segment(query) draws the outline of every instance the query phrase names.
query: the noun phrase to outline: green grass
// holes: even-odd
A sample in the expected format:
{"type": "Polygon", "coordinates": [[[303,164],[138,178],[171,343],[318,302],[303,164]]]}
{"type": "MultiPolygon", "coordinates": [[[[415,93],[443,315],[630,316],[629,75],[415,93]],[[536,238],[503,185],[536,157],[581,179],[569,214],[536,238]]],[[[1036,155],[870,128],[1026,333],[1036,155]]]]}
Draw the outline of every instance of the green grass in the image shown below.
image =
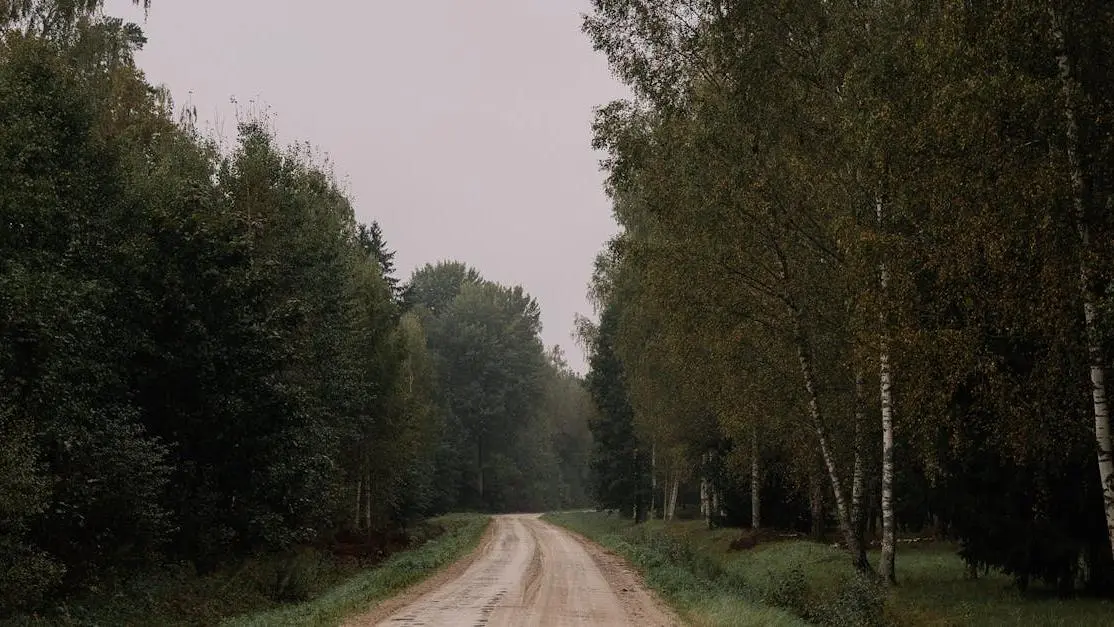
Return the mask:
{"type": "Polygon", "coordinates": [[[397,554],[375,568],[366,571],[333,588],[314,600],[296,605],[285,606],[268,611],[243,616],[223,622],[226,627],[244,627],[290,625],[308,626],[313,625],[336,625],[349,616],[368,609],[378,602],[424,579],[440,569],[454,562],[476,546],[490,521],[490,517],[468,514],[446,516],[439,519],[447,528],[447,532],[417,548],[397,554]]]}
{"type": "Polygon", "coordinates": [[[945,545],[932,545],[925,547],[908,548],[899,547],[896,567],[900,585],[895,594],[896,601],[905,611],[911,624],[936,625],[1030,625],[1067,626],[1114,625],[1114,602],[1094,599],[1060,599],[1038,590],[1024,598],[1013,586],[1011,578],[994,571],[973,581],[964,579],[965,568],[952,547],[945,545]]]}
{"type": "Polygon", "coordinates": [[[428,520],[410,529],[411,547],[370,568],[362,568],[355,558],[337,558],[326,552],[304,549],[285,555],[271,555],[250,559],[201,577],[187,566],[169,567],[109,586],[104,585],[78,598],[63,599],[41,616],[20,616],[0,623],[4,625],[142,626],[235,625],[331,625],[420,580],[457,559],[477,545],[490,519],[486,515],[458,514],[428,520]]]}
{"type": "MultiPolygon", "coordinates": [[[[845,551],[805,540],[762,541],[753,548],[730,552],[729,543],[746,532],[738,529],[707,530],[701,521],[666,523],[657,520],[639,526],[600,514],[553,514],[549,519],[591,537],[628,558],[643,572],[649,583],[696,625],[790,624],[877,625],[1072,625],[1114,625],[1114,602],[1089,599],[1055,599],[1036,592],[1022,598],[1005,575],[991,573],[973,581],[965,579],[965,569],[953,546],[945,543],[901,545],[897,557],[898,588],[889,591],[854,574],[845,551]],[[767,618],[760,615],[764,611],[779,612],[767,618]]],[[[872,552],[871,559],[877,565],[878,554],[872,552]]]]}
{"type": "Polygon", "coordinates": [[[687,620],[697,625],[764,626],[792,626],[808,624],[785,610],[765,603],[729,579],[712,557],[663,533],[659,522],[636,527],[621,519],[593,513],[562,513],[545,515],[546,520],[583,534],[627,559],[640,571],[649,586],[655,590],[687,620]]]}

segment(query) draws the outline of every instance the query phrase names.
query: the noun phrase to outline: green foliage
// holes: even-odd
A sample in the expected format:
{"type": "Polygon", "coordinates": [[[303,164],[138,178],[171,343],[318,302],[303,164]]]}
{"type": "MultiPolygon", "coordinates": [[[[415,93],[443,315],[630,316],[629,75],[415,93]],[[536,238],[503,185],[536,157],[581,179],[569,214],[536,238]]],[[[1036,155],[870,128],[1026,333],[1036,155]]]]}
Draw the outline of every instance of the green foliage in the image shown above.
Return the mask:
{"type": "Polygon", "coordinates": [[[519,287],[510,288],[483,279],[478,272],[460,263],[446,262],[417,269],[405,290],[404,302],[423,320],[444,416],[442,440],[435,464],[438,494],[432,499],[432,512],[458,507],[488,511],[537,511],[583,503],[589,436],[585,428],[591,409],[579,380],[567,370],[557,351],[547,357],[540,340],[540,311],[535,301],[519,287]]]}
{"type": "Polygon", "coordinates": [[[327,550],[300,548],[294,551],[257,556],[201,576],[187,566],[171,565],[134,574],[102,590],[63,600],[55,599],[47,611],[36,616],[24,615],[2,624],[21,625],[109,625],[324,624],[333,624],[428,576],[476,547],[487,525],[487,517],[472,515],[453,515],[424,521],[413,527],[407,544],[386,559],[339,557],[327,550]]]}
{"type": "Polygon", "coordinates": [[[1111,602],[1086,599],[1026,598],[1010,587],[1010,578],[996,573],[971,580],[951,544],[927,544],[898,553],[897,561],[905,580],[901,586],[887,590],[871,577],[856,573],[838,548],[801,540],[761,538],[756,546],[745,550],[733,550],[730,543],[740,535],[737,529],[709,530],[699,521],[668,524],[660,522],[638,525],[599,513],[549,514],[546,519],[584,534],[635,562],[649,582],[696,625],[816,624],[837,625],[873,625],[1098,624],[1107,620],[1111,602]]]}
{"type": "Polygon", "coordinates": [[[443,534],[411,550],[398,554],[375,568],[366,571],[334,587],[310,602],[270,611],[242,616],[221,623],[230,627],[260,625],[334,625],[343,619],[359,612],[419,581],[457,560],[477,545],[489,522],[489,517],[474,515],[455,515],[437,519],[436,524],[444,525],[445,530],[443,534]]]}
{"type": "Polygon", "coordinates": [[[379,264],[380,274],[395,297],[400,296],[401,289],[399,285],[399,280],[395,275],[394,259],[396,252],[388,248],[380,225],[373,221],[371,225],[359,224],[357,234],[360,247],[379,264]]]}
{"type": "Polygon", "coordinates": [[[646,463],[638,454],[640,444],[634,430],[633,417],[622,367],[614,347],[617,320],[617,312],[605,308],[589,359],[590,372],[585,382],[599,412],[590,425],[595,444],[591,460],[594,499],[601,507],[619,510],[624,516],[629,512],[637,521],[644,515],[644,494],[646,463]]]}
{"type": "Polygon", "coordinates": [[[1111,130],[1111,11],[1091,2],[1039,2],[1022,5],[828,2],[784,4],[596,0],[583,31],[636,96],[599,108],[594,145],[606,151],[607,188],[621,230],[599,258],[591,289],[602,321],[591,337],[598,359],[587,378],[623,394],[623,403],[596,395],[601,415],[620,406],[632,433],[603,442],[599,459],[624,460],[637,445],[658,452],[650,478],[628,470],[627,499],[656,483],[653,501],[667,501],[671,486],[692,494],[703,488],[707,518],[749,523],[751,470],[765,505],[760,519],[823,535],[835,521],[848,548],[875,533],[880,512],[881,362],[892,372],[897,528],[956,538],[965,560],[1009,574],[1021,589],[1036,581],[1067,595],[1080,591],[1110,595],[1114,568],[1108,526],[1114,518],[1114,502],[1094,469],[1107,447],[1092,382],[1112,359],[1106,309],[1112,265],[1110,198],[1111,130]]]}
{"type": "Polygon", "coordinates": [[[0,129],[0,171],[9,183],[0,190],[0,211],[5,221],[0,249],[0,395],[0,427],[14,457],[6,493],[27,490],[20,499],[8,500],[3,543],[14,545],[29,558],[27,567],[18,567],[29,580],[28,592],[33,598],[61,571],[71,580],[85,576],[92,570],[143,561],[158,547],[168,529],[167,510],[158,499],[167,479],[166,446],[143,428],[139,406],[127,396],[130,352],[142,339],[119,322],[136,301],[115,262],[132,252],[136,212],[119,183],[124,170],[113,147],[94,138],[94,111],[81,97],[82,82],[47,43],[12,35],[5,39],[0,77],[0,129]]]}
{"type": "Polygon", "coordinates": [[[649,585],[684,614],[687,619],[698,625],[801,625],[808,624],[791,613],[765,603],[759,595],[754,594],[738,576],[725,570],[708,555],[650,525],[632,526],[631,522],[597,513],[593,514],[548,514],[545,519],[584,535],[623,556],[639,570],[649,585]]]}
{"type": "Polygon", "coordinates": [[[177,124],[166,90],[150,86],[133,59],[146,40],[140,27],[99,13],[100,2],[0,1],[0,392],[0,617],[46,608],[65,616],[72,598],[94,605],[97,595],[135,585],[133,574],[166,571],[168,588],[193,577],[256,563],[254,589],[271,603],[308,599],[337,568],[318,548],[339,545],[370,554],[391,550],[427,514],[463,508],[538,509],[583,501],[588,403],[577,378],[547,359],[541,343],[539,306],[522,290],[489,283],[461,263],[417,272],[403,294],[379,223],[359,224],[346,192],[306,145],[280,146],[268,118],[244,116],[229,151],[198,134],[189,117],[177,124]],[[486,487],[472,488],[487,473],[486,487]]]}

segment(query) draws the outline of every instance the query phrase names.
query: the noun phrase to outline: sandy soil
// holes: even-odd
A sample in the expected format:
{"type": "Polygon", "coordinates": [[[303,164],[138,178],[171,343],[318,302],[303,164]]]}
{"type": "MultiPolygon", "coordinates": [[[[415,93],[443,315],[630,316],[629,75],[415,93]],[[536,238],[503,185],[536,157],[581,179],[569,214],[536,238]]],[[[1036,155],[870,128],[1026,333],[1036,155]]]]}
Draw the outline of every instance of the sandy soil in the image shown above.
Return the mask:
{"type": "Polygon", "coordinates": [[[496,516],[478,551],[422,584],[346,623],[353,626],[532,626],[593,625],[653,627],[679,625],[683,623],[651,594],[628,566],[621,559],[588,540],[540,520],[537,515],[496,516]]]}

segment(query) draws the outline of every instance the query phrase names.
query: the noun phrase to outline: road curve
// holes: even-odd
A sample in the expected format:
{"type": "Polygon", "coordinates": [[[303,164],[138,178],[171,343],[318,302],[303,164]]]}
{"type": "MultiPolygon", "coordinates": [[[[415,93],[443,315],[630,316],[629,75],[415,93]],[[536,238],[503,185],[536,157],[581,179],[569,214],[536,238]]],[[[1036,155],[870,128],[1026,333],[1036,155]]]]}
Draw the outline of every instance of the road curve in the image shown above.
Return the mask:
{"type": "Polygon", "coordinates": [[[426,626],[558,626],[591,625],[652,627],[678,625],[679,621],[646,590],[635,574],[618,559],[592,543],[539,519],[537,515],[494,516],[491,529],[463,572],[453,573],[412,599],[404,599],[402,606],[385,616],[383,608],[352,620],[349,625],[379,625],[391,627],[426,626]]]}

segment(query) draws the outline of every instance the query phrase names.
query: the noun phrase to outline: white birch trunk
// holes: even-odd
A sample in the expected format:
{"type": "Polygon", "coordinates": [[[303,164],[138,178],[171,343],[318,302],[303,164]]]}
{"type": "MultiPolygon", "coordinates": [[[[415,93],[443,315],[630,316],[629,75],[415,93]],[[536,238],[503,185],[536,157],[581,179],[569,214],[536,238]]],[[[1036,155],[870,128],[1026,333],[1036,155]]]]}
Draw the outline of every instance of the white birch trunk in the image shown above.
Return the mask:
{"type": "Polygon", "coordinates": [[[801,322],[798,317],[795,321],[796,325],[796,340],[799,364],[805,387],[808,400],[809,413],[832,488],[840,527],[856,568],[862,570],[869,569],[862,544],[852,528],[848,503],[835,460],[831,450],[819,403],[814,374],[810,357],[801,322]]]}
{"type": "Polygon", "coordinates": [[[753,428],[751,442],[751,473],[752,528],[757,531],[761,528],[761,483],[759,453],[757,428],[753,428]]]}
{"type": "MultiPolygon", "coordinates": [[[[794,336],[800,370],[805,388],[809,412],[822,456],[833,490],[839,524],[856,570],[865,571],[870,570],[863,544],[853,529],[847,499],[833,454],[830,448],[825,425],[819,402],[817,389],[807,337],[801,311],[790,298],[787,290],[785,301],[794,325],[794,336]]],[[[778,249],[777,253],[781,278],[787,288],[789,284],[789,273],[788,264],[783,254],[778,249]]]]}
{"type": "Polygon", "coordinates": [[[662,511],[661,516],[662,520],[667,520],[670,503],[669,486],[670,486],[672,474],[668,469],[663,472],[662,499],[662,511]]]}
{"type": "Polygon", "coordinates": [[[670,490],[670,496],[668,510],[668,520],[674,520],[678,497],[680,480],[679,477],[679,473],[674,473],[672,484],[670,490]]]}
{"type": "MultiPolygon", "coordinates": [[[[879,363],[882,431],[882,469],[881,486],[882,532],[880,575],[888,583],[896,583],[895,566],[896,534],[893,495],[893,415],[891,371],[889,360],[889,338],[885,314],[883,310],[879,315],[881,326],[879,363]]],[[[880,264],[880,284],[883,301],[887,298],[888,282],[888,270],[884,260],[880,264]]],[[[883,205],[881,197],[877,197],[876,203],[878,221],[881,228],[883,220],[883,205]]]]}
{"type": "Polygon", "coordinates": [[[1077,231],[1080,239],[1079,264],[1080,289],[1083,305],[1093,407],[1098,468],[1103,492],[1104,506],[1109,541],[1114,551],[1114,459],[1105,382],[1105,365],[1097,331],[1098,321],[1095,292],[1092,286],[1091,249],[1089,227],[1087,221],[1084,174],[1079,153],[1079,130],[1075,112],[1077,91],[1072,74],[1072,69],[1059,16],[1052,10],[1053,37],[1059,48],[1058,62],[1063,98],[1063,108],[1067,137],[1067,155],[1070,171],[1073,206],[1077,231]]]}
{"type": "Polygon", "coordinates": [[[891,383],[888,349],[888,342],[883,337],[880,357],[881,405],[883,435],[882,440],[882,468],[881,487],[882,533],[880,575],[888,582],[893,584],[896,580],[895,569],[896,529],[894,512],[893,483],[894,472],[893,463],[893,425],[891,383]]]}

